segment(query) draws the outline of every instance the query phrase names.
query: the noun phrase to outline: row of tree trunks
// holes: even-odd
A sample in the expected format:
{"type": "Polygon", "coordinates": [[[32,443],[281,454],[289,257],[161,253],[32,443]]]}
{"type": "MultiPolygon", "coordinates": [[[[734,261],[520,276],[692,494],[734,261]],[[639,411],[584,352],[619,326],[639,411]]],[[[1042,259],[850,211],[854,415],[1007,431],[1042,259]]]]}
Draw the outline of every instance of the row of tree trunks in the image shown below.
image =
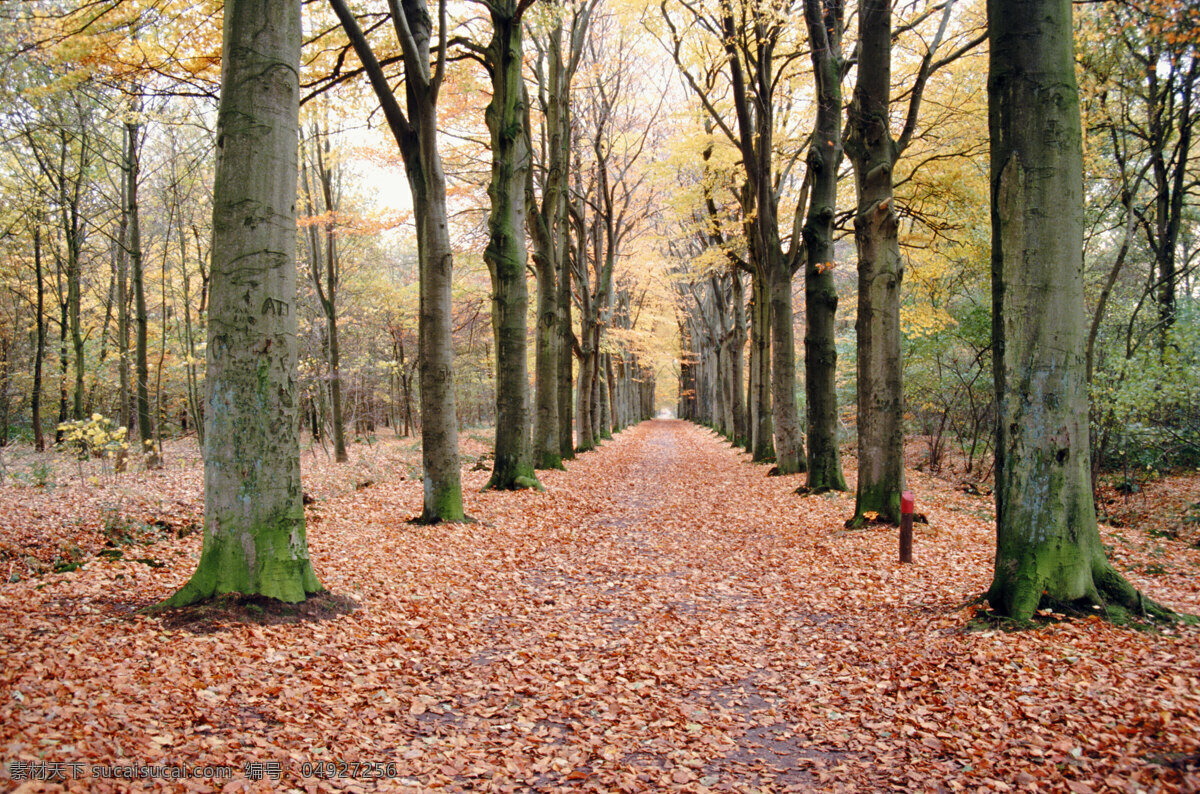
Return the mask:
{"type": "MultiPolygon", "coordinates": [[[[596,0],[577,5],[572,4],[569,14],[561,3],[547,5],[553,21],[543,39],[533,37],[537,56],[532,62],[542,119],[543,160],[539,165],[541,203],[537,201],[533,168],[527,181],[528,221],[538,288],[537,328],[535,338],[536,411],[534,421],[533,461],[537,469],[563,468],[563,460],[574,458],[574,349],[578,344],[572,329],[572,258],[575,254],[571,240],[569,179],[572,145],[571,92],[596,0]]],[[[530,124],[527,112],[525,122],[528,137],[530,124]]]]}
{"type": "MultiPolygon", "coordinates": [[[[770,390],[775,474],[789,474],[804,471],[807,467],[797,410],[791,279],[797,269],[799,240],[793,240],[790,251],[784,252],[780,238],[774,143],[775,125],[773,95],[776,85],[773,56],[781,28],[772,20],[758,18],[764,9],[752,9],[753,25],[739,27],[730,0],[722,0],[721,20],[738,128],[733,140],[741,150],[748,188],[744,207],[754,279],[758,284],[755,299],[762,328],[771,345],[771,358],[764,363],[766,375],[761,386],[770,390]]],[[[755,440],[755,460],[766,460],[765,451],[762,438],[755,440]]],[[[807,201],[802,197],[798,206],[803,207],[807,201]]]]}
{"type": "MultiPolygon", "coordinates": [[[[991,146],[993,325],[997,405],[997,555],[989,601],[1001,613],[1026,621],[1041,604],[1114,604],[1167,618],[1173,614],[1142,598],[1107,562],[1098,535],[1088,476],[1086,358],[1082,279],[1082,145],[1069,0],[990,0],[989,122],[991,146]]],[[[200,563],[190,581],[165,604],[177,607],[228,591],[296,602],[322,590],[308,559],[299,471],[296,373],[295,246],[300,5],[296,0],[229,0],[225,7],[222,89],[217,121],[218,158],[213,199],[212,286],[208,344],[205,470],[205,532],[200,563]]],[[[890,3],[867,0],[860,16],[860,71],[847,144],[855,163],[859,201],[855,224],[862,281],[881,316],[860,317],[860,344],[885,348],[860,354],[860,410],[885,419],[878,439],[893,433],[885,391],[899,401],[899,379],[891,379],[892,301],[901,284],[891,172],[910,135],[922,81],[915,89],[905,133],[894,143],[889,132],[890,3]]],[[[449,248],[445,233],[445,185],[436,148],[436,98],[444,62],[444,45],[434,77],[429,75],[429,16],[423,3],[413,2],[396,22],[407,62],[411,126],[395,102],[383,104],[405,157],[417,211],[421,266],[421,398],[439,398],[450,418],[423,410],[425,424],[438,423],[437,444],[455,440],[453,401],[436,390],[450,383],[442,321],[448,318],[449,248]]],[[[592,223],[596,291],[584,317],[585,352],[580,391],[594,438],[596,416],[624,417],[631,400],[637,357],[620,356],[617,375],[599,333],[610,320],[611,264],[617,249],[612,212],[592,223]]],[[[707,297],[682,322],[686,409],[716,416],[727,431],[733,428],[730,357],[721,283],[712,279],[707,297]]],[[[752,300],[759,352],[750,377],[764,391],[770,380],[766,340],[786,309],[774,298],[778,280],[755,278],[752,300]]],[[[452,512],[442,474],[426,457],[426,518],[439,521],[452,512]]],[[[342,6],[339,15],[379,91],[383,78],[360,31],[342,6]]],[[[77,278],[73,298],[69,287],[62,319],[64,395],[68,320],[78,296],[77,278]]],[[[653,404],[653,380],[642,377],[636,400],[643,416],[653,404]]],[[[608,198],[603,154],[597,146],[599,187],[608,198]]],[[[582,258],[575,263],[583,288],[591,287],[582,258]]],[[[580,210],[576,224],[582,240],[590,227],[580,210]]],[[[82,411],[81,383],[76,378],[75,413],[82,411]]],[[[863,472],[855,518],[864,512],[863,472]]],[[[952,1],[930,52],[936,50],[952,1]]]]}

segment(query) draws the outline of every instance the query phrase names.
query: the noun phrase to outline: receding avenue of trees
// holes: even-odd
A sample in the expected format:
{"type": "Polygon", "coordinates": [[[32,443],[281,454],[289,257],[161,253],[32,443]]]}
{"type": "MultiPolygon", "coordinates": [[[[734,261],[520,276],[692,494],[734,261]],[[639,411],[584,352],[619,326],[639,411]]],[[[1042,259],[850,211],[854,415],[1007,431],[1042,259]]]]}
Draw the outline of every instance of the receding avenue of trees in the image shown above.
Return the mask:
{"type": "Polygon", "coordinates": [[[1197,288],[1199,48],[1183,4],[1152,0],[1072,6],[1065,0],[961,0],[893,5],[885,0],[666,0],[651,6],[614,0],[488,0],[472,3],[233,0],[208,17],[171,0],[112,0],[77,11],[47,2],[5,6],[0,38],[11,72],[3,122],[3,336],[0,340],[0,443],[52,444],[51,433],[113,415],[131,438],[117,465],[162,466],[161,439],[194,432],[205,451],[206,519],[203,557],[191,582],[168,602],[178,606],[230,591],[298,601],[322,588],[308,560],[298,471],[302,436],[345,460],[348,440],[387,431],[421,438],[424,522],[465,521],[458,436],[467,425],[492,427],[491,489],[541,489],[538,475],[665,407],[713,428],[779,475],[805,473],[802,494],[847,490],[843,454],[858,460],[853,527],[899,520],[907,441],[934,470],[954,459],[973,480],[995,479],[999,531],[991,607],[1021,620],[1045,604],[1100,604],[1168,616],[1109,566],[1096,530],[1093,484],[1102,473],[1200,464],[1200,292],[1197,288]],[[399,202],[371,187],[379,173],[403,173],[408,189],[399,202]]]}

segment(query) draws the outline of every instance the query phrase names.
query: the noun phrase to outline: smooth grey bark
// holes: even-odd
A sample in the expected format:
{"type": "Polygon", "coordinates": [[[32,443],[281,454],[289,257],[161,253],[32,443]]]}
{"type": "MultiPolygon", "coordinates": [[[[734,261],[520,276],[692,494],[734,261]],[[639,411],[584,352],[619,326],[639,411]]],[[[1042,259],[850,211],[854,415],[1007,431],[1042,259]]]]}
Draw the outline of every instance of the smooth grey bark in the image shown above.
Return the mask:
{"type": "Polygon", "coordinates": [[[295,249],[300,45],[300,3],[295,0],[229,0],[225,6],[221,94],[217,122],[217,160],[213,199],[212,275],[207,347],[205,481],[205,533],[199,565],[189,582],[163,605],[180,607],[224,592],[259,595],[294,603],[323,590],[309,562],[299,463],[298,395],[296,385],[297,334],[295,249]]]}
{"type": "Polygon", "coordinates": [[[1143,598],[1107,561],[1097,527],[1090,479],[1082,251],[1083,241],[1082,143],[1070,0],[990,0],[989,124],[991,147],[993,336],[997,409],[996,464],[997,546],[993,580],[986,597],[996,612],[1027,621],[1041,605],[1091,605],[1137,609],[1164,618],[1171,613],[1143,598]]]}
{"type": "Polygon", "coordinates": [[[445,176],[437,142],[439,94],[445,73],[447,28],[445,0],[439,2],[437,60],[431,67],[431,40],[434,25],[425,0],[391,0],[391,19],[404,59],[407,116],[393,94],[391,84],[345,0],[329,1],[365,70],[403,159],[414,203],[420,272],[418,347],[424,493],[424,507],[418,522],[464,521],[458,450],[458,433],[453,376],[452,279],[453,255],[449,237],[445,176]]]}
{"type": "Polygon", "coordinates": [[[576,452],[583,452],[594,449],[598,440],[595,435],[595,424],[592,401],[594,362],[597,344],[589,320],[594,315],[593,304],[594,297],[588,274],[587,230],[589,222],[595,222],[588,218],[586,204],[583,200],[582,180],[578,167],[575,172],[576,187],[570,207],[576,232],[576,244],[570,261],[573,279],[577,288],[580,314],[580,333],[576,352],[579,359],[579,371],[576,389],[576,452]]]}
{"type": "Polygon", "coordinates": [[[610,355],[606,352],[598,356],[596,377],[597,389],[598,419],[599,436],[603,439],[612,439],[612,426],[610,380],[608,374],[610,355]]]}
{"type": "Polygon", "coordinates": [[[833,277],[834,255],[833,228],[836,209],[838,171],[843,157],[841,121],[843,59],[841,45],[844,9],[841,0],[805,0],[805,16],[810,39],[817,104],[815,128],[807,159],[811,195],[803,231],[806,251],[805,282],[806,329],[805,334],[805,379],[807,418],[808,470],[805,490],[810,493],[848,490],[841,464],[838,431],[836,376],[837,357],[835,320],[839,297],[833,277]]]}

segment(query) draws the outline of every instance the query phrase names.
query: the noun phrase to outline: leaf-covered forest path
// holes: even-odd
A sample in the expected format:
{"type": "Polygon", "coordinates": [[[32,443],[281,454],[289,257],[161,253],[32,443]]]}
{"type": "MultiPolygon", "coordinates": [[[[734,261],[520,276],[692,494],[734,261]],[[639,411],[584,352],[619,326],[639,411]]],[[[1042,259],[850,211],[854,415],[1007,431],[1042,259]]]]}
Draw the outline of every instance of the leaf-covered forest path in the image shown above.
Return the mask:
{"type": "MultiPolygon", "coordinates": [[[[419,504],[419,483],[396,479],[318,502],[309,512],[313,560],[325,586],[360,603],[354,613],[315,622],[251,625],[133,615],[132,610],[166,596],[191,574],[199,539],[165,540],[145,552],[170,563],[161,569],[133,562],[94,560],[78,571],[0,586],[4,665],[0,680],[0,745],[4,759],[88,764],[69,790],[127,789],[89,777],[91,764],[229,765],[236,779],[223,790],[271,790],[718,791],[979,789],[1195,791],[1200,747],[1200,632],[1149,635],[1087,619],[1020,633],[967,630],[973,609],[961,607],[989,582],[992,534],[987,502],[911,474],[931,523],[916,528],[916,565],[897,565],[895,529],[843,530],[852,496],[796,497],[800,477],[772,478],[710,432],[679,421],[653,421],[632,428],[558,472],[543,473],[548,493],[470,493],[466,502],[476,524],[424,527],[404,523],[419,504]],[[247,780],[244,764],[278,762],[283,782],[247,780]]],[[[1177,608],[1200,612],[1194,576],[1200,553],[1177,548],[1169,578],[1133,579],[1177,608]]],[[[1140,553],[1134,539],[1110,535],[1117,558],[1140,553]]],[[[480,487],[487,472],[467,472],[466,485],[480,487]]]]}

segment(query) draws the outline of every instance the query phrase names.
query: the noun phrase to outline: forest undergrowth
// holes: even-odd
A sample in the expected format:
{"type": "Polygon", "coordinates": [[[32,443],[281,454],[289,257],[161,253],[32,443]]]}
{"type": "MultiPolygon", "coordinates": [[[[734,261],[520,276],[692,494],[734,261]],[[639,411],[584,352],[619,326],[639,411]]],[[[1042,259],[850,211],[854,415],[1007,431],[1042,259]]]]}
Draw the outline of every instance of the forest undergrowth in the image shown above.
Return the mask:
{"type": "MultiPolygon", "coordinates": [[[[410,472],[419,457],[411,440],[355,447],[351,464],[338,466],[315,449],[304,457],[311,557],[337,608],[295,614],[250,602],[241,611],[261,620],[233,621],[222,610],[149,616],[138,612],[173,593],[192,573],[200,550],[201,467],[180,449],[164,472],[119,474],[59,468],[39,487],[32,462],[9,466],[0,495],[0,761],[0,786],[22,790],[121,791],[161,783],[95,780],[92,765],[224,765],[234,770],[229,781],[181,780],[181,790],[804,791],[953,790],[1200,791],[1200,628],[1171,627],[1150,631],[1046,614],[1041,628],[1014,633],[989,628],[967,604],[988,587],[995,539],[992,498],[962,492],[956,479],[907,472],[925,523],[915,527],[915,565],[898,565],[894,527],[845,530],[853,495],[794,496],[804,476],[773,477],[703,427],[657,420],[633,427],[559,471],[541,473],[547,492],[477,492],[489,477],[480,441],[465,436],[464,481],[470,525],[417,526],[406,522],[421,510],[421,484],[410,472]],[[17,780],[13,763],[83,764],[81,775],[52,783],[17,780]]],[[[1165,519],[1146,528],[1127,517],[1101,533],[1118,568],[1149,596],[1180,611],[1200,614],[1200,552],[1165,519]]],[[[1165,481],[1185,529],[1196,478],[1165,481]]],[[[1166,500],[1149,486],[1122,505],[1166,500]]]]}

